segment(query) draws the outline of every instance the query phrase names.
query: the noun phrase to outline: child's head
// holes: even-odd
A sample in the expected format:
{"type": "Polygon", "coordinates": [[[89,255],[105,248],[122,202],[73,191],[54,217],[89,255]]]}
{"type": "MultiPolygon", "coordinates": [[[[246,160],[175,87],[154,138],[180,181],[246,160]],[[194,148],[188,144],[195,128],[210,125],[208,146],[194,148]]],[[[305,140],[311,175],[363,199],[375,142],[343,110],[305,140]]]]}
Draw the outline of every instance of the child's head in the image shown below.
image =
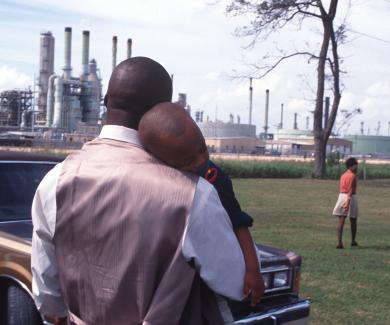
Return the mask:
{"type": "Polygon", "coordinates": [[[352,157],[350,158],[348,158],[345,163],[347,169],[352,170],[350,171],[356,172],[356,171],[358,167],[358,163],[356,159],[357,158],[352,157]]]}
{"type": "Polygon", "coordinates": [[[169,165],[176,168],[187,171],[196,172],[209,158],[207,147],[203,136],[200,130],[187,111],[175,103],[165,102],[156,105],[150,110],[144,114],[140,122],[138,131],[140,139],[145,148],[155,156],[169,165]]]}

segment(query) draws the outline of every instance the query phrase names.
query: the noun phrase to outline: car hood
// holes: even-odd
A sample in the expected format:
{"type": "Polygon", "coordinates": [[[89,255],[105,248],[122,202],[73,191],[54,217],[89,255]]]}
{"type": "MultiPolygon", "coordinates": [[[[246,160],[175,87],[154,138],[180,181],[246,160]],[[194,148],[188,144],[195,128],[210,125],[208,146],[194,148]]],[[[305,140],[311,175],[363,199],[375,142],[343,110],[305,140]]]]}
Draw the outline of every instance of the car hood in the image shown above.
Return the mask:
{"type": "Polygon", "coordinates": [[[14,221],[0,222],[0,231],[2,231],[13,235],[21,238],[28,241],[31,241],[32,235],[32,222],[27,220],[25,221],[14,221]]]}
{"type": "MultiPolygon", "coordinates": [[[[268,267],[280,265],[289,265],[290,263],[291,255],[295,255],[294,253],[277,248],[260,244],[256,244],[260,256],[261,266],[264,267],[268,267]]],[[[18,237],[26,241],[31,242],[32,234],[32,222],[28,220],[24,221],[0,222],[0,231],[2,231],[18,237]]]]}
{"type": "Polygon", "coordinates": [[[299,258],[295,253],[278,248],[266,245],[260,244],[256,244],[261,263],[262,268],[266,267],[279,266],[283,265],[290,266],[292,257],[299,258]]]}

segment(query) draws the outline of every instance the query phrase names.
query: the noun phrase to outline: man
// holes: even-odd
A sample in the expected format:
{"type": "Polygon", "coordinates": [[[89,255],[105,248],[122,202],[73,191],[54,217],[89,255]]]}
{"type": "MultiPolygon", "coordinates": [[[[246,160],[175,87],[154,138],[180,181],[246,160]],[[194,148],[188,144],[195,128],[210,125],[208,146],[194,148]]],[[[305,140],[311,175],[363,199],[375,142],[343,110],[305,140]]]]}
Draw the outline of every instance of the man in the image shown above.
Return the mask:
{"type": "Polygon", "coordinates": [[[333,211],[333,215],[338,217],[337,232],[337,249],[343,249],[344,247],[342,240],[343,230],[346,217],[348,216],[350,220],[351,228],[351,246],[358,246],[356,239],[357,227],[358,207],[356,195],[357,191],[357,177],[358,163],[355,158],[352,157],[347,159],[345,163],[347,169],[340,178],[340,189],[339,196],[333,211]]]}
{"type": "Polygon", "coordinates": [[[198,276],[215,292],[236,300],[243,299],[244,260],[227,214],[223,208],[213,187],[203,179],[168,167],[147,153],[140,144],[137,132],[139,121],[145,112],[158,103],[171,100],[172,84],[169,75],[161,65],[148,58],[136,57],[127,60],[118,65],[112,74],[105,99],[107,109],[107,122],[98,138],[87,144],[78,152],[69,156],[63,163],[56,166],[43,180],[37,190],[32,207],[32,215],[34,227],[32,260],[33,282],[33,295],[38,308],[44,315],[63,319],[68,315],[72,323],[93,325],[106,324],[122,325],[127,324],[161,325],[172,324],[222,324],[214,297],[198,276]]]}

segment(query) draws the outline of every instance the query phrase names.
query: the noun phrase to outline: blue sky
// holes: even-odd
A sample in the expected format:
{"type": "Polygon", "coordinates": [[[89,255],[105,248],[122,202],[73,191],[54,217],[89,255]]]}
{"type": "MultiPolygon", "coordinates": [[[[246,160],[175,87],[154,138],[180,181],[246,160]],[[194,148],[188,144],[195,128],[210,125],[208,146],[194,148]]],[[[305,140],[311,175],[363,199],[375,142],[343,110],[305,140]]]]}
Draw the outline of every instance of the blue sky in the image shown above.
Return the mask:
{"type": "MultiPolygon", "coordinates": [[[[312,49],[317,50],[319,42],[318,26],[311,22],[304,25],[304,29],[300,31],[293,27],[280,32],[251,50],[243,49],[249,40],[238,39],[233,34],[235,28],[245,22],[245,18],[228,18],[223,11],[227,1],[219,1],[217,5],[210,5],[207,0],[147,0],[141,1],[93,0],[31,0],[0,0],[0,89],[22,88],[33,84],[34,75],[38,73],[39,39],[41,31],[51,30],[55,37],[55,70],[59,74],[63,63],[63,31],[66,26],[73,27],[72,63],[74,75],[79,75],[81,68],[81,34],[83,30],[91,30],[90,56],[97,60],[105,88],[111,71],[111,40],[113,35],[118,35],[118,62],[126,57],[126,38],[133,38],[133,54],[152,57],[164,65],[169,72],[174,74],[174,99],[178,92],[185,92],[193,109],[201,109],[213,120],[217,114],[219,119],[227,120],[230,113],[239,114],[243,123],[248,120],[248,83],[245,79],[240,81],[229,78],[233,70],[245,71],[245,62],[259,61],[267,53],[275,53],[277,48],[294,49],[309,43],[312,49]]],[[[387,135],[390,118],[390,66],[389,61],[390,45],[390,2],[383,0],[354,0],[348,16],[349,28],[354,31],[362,32],[389,42],[384,42],[353,32],[349,33],[349,43],[341,49],[344,59],[344,69],[348,71],[343,80],[345,86],[340,108],[350,109],[358,107],[363,108],[363,115],[355,117],[347,133],[358,133],[361,121],[365,121],[366,129],[369,128],[372,135],[379,120],[382,124],[380,135],[387,135]]],[[[270,126],[274,127],[279,121],[281,102],[285,105],[285,125],[292,128],[294,112],[299,114],[298,126],[304,130],[306,117],[313,108],[312,100],[315,83],[315,65],[308,65],[306,59],[297,59],[281,66],[267,77],[254,83],[254,103],[253,120],[258,125],[258,133],[264,124],[265,89],[269,87],[271,95],[270,126]]],[[[339,20],[345,16],[345,1],[341,1],[339,20]]]]}

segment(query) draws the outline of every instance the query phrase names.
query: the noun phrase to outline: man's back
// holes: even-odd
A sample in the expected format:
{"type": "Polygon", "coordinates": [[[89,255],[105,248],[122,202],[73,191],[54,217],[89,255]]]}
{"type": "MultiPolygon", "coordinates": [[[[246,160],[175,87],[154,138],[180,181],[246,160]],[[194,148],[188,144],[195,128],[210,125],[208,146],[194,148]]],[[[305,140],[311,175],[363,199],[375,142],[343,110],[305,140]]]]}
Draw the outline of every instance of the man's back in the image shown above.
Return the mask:
{"type": "Polygon", "coordinates": [[[142,149],[132,144],[104,139],[98,139],[86,145],[81,152],[69,157],[64,163],[57,188],[57,220],[54,241],[59,269],[61,288],[71,312],[89,324],[135,324],[143,321],[161,324],[174,324],[178,322],[191,287],[194,271],[184,259],[181,249],[181,241],[188,216],[191,210],[196,184],[196,178],[180,172],[161,164],[142,149]],[[177,307],[162,311],[161,306],[168,306],[173,304],[177,307]]]}

